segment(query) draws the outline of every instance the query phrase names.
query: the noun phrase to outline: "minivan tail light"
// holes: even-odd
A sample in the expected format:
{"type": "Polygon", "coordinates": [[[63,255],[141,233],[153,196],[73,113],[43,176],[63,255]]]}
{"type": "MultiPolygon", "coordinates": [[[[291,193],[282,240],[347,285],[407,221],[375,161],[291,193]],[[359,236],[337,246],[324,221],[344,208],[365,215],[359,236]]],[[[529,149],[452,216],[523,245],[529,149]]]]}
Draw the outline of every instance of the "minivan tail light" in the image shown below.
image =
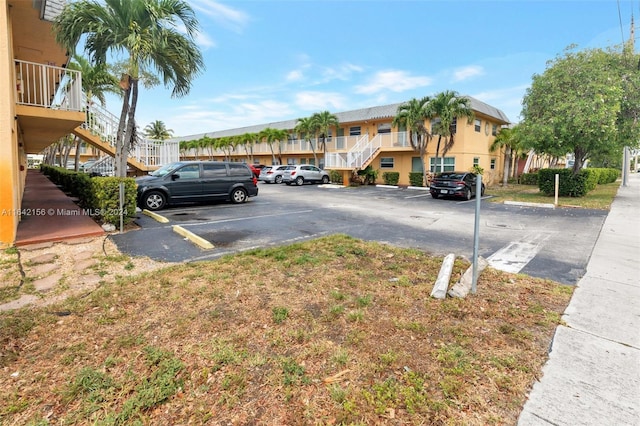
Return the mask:
{"type": "Polygon", "coordinates": [[[258,186],[257,185],[257,181],[258,182],[256,177],[254,175],[252,179],[254,185],[258,186]]]}

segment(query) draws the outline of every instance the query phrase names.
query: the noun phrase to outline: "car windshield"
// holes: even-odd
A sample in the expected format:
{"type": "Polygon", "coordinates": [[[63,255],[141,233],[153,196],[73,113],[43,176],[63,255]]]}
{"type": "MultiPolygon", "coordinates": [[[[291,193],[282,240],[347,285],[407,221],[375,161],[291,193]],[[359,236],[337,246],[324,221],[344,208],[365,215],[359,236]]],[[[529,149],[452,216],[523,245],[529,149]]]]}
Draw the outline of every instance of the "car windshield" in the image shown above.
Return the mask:
{"type": "Polygon", "coordinates": [[[163,177],[167,175],[176,169],[181,165],[184,163],[176,162],[178,163],[173,163],[167,164],[152,172],[148,175],[159,177],[163,177]]]}

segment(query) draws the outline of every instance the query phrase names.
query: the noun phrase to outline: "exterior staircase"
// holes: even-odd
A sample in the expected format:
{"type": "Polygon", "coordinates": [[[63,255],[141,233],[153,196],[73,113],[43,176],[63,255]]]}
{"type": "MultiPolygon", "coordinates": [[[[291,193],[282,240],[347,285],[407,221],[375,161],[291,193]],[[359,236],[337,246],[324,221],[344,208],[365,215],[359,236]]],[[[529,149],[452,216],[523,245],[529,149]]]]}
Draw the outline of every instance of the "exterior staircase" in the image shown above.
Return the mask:
{"type": "MultiPolygon", "coordinates": [[[[104,175],[113,175],[113,161],[115,154],[115,145],[119,119],[103,107],[85,100],[86,110],[86,119],[84,123],[73,130],[73,134],[107,154],[110,160],[102,159],[88,168],[86,172],[104,175]]],[[[179,160],[179,142],[150,140],[137,136],[137,141],[129,152],[127,164],[137,172],[145,172],[157,169],[160,165],[179,160]]]]}

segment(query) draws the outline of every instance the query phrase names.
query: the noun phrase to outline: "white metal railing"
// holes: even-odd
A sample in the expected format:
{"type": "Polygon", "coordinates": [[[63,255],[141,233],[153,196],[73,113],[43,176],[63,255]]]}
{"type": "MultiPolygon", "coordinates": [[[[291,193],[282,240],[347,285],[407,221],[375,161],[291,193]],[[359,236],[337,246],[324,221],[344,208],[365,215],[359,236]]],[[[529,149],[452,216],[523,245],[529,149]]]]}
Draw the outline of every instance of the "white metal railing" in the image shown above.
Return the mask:
{"type": "Polygon", "coordinates": [[[81,111],[83,107],[82,96],[82,79],[81,72],[51,65],[41,64],[19,60],[15,60],[15,84],[18,104],[73,111],[81,111]]]}
{"type": "MultiPolygon", "coordinates": [[[[147,166],[158,166],[179,160],[179,142],[173,141],[162,142],[162,141],[145,139],[137,135],[136,143],[129,149],[128,156],[147,166]]],[[[85,100],[86,108],[86,119],[83,125],[87,130],[94,134],[99,136],[101,140],[107,143],[115,149],[119,120],[116,116],[98,104],[85,100]]]]}

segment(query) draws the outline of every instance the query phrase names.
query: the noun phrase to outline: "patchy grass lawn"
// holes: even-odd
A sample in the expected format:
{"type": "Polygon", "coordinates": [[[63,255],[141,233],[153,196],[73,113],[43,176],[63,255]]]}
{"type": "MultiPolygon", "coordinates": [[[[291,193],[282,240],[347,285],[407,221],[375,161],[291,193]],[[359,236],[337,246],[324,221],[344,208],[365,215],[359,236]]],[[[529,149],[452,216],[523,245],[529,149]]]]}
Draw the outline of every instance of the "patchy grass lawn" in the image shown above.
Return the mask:
{"type": "MultiPolygon", "coordinates": [[[[574,289],[553,282],[486,269],[480,277],[477,294],[464,299],[432,300],[429,295],[443,260],[419,251],[397,248],[338,235],[284,247],[256,250],[214,261],[181,265],[105,284],[86,297],[68,300],[57,306],[0,313],[0,423],[4,425],[87,424],[97,425],[246,424],[266,425],[337,424],[363,425],[370,424],[486,425],[515,424],[530,389],[546,361],[551,338],[574,289]]],[[[452,282],[461,276],[469,263],[456,260],[452,282]]]]}
{"type": "MultiPolygon", "coordinates": [[[[525,202],[554,204],[554,196],[547,196],[541,193],[537,186],[531,185],[510,184],[504,187],[498,185],[487,188],[486,195],[490,195],[495,196],[489,201],[501,203],[507,200],[525,202]]],[[[592,209],[609,210],[612,202],[620,186],[620,181],[612,183],[600,185],[583,197],[559,197],[558,203],[560,207],[576,207],[592,209]]]]}

